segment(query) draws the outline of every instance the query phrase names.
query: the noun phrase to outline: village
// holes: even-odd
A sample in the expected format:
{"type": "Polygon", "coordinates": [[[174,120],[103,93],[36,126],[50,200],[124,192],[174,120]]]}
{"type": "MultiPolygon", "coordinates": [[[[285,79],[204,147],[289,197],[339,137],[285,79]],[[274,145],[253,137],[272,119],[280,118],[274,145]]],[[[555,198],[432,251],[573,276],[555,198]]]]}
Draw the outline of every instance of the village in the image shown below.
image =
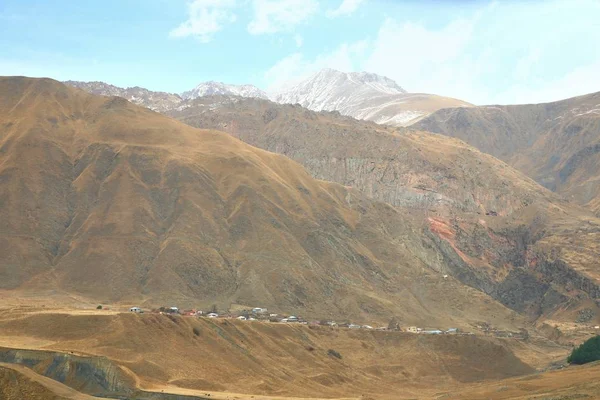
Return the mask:
{"type": "MultiPolygon", "coordinates": [[[[475,333],[469,332],[463,332],[456,328],[439,329],[435,328],[422,328],[415,326],[410,326],[402,327],[397,323],[393,321],[386,326],[381,326],[375,327],[371,325],[363,324],[363,325],[350,322],[338,322],[331,320],[324,319],[316,320],[307,320],[300,316],[290,315],[282,315],[275,313],[269,313],[267,308],[256,307],[251,309],[245,309],[235,312],[219,313],[215,307],[208,311],[196,310],[180,310],[178,307],[172,306],[170,307],[162,307],[145,312],[147,312],[188,317],[219,319],[233,319],[241,321],[259,321],[271,323],[278,323],[299,324],[311,326],[320,326],[356,330],[392,331],[434,335],[449,334],[472,335],[475,333]]],[[[139,307],[131,307],[128,312],[137,313],[144,313],[145,311],[139,307]]]]}

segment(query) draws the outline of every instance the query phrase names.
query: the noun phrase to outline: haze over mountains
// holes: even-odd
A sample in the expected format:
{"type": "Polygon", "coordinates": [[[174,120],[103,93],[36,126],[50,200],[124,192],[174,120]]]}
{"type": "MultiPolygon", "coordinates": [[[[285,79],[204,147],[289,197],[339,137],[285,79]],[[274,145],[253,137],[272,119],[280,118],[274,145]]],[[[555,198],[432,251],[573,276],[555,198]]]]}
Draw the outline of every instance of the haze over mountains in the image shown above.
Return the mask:
{"type": "Polygon", "coordinates": [[[159,112],[163,112],[183,108],[187,106],[185,101],[208,95],[227,95],[254,98],[270,99],[282,104],[298,104],[315,111],[338,111],[342,114],[363,120],[367,120],[382,124],[405,126],[418,120],[436,110],[446,107],[469,107],[473,105],[463,101],[430,94],[408,93],[392,80],[376,74],[364,72],[345,73],[331,69],[323,69],[302,82],[270,95],[252,85],[230,85],[213,81],[201,83],[193,89],[179,94],[156,92],[137,87],[125,89],[101,82],[88,82],[68,81],[64,83],[86,90],[92,94],[109,95],[117,95],[135,103],[159,112]]]}

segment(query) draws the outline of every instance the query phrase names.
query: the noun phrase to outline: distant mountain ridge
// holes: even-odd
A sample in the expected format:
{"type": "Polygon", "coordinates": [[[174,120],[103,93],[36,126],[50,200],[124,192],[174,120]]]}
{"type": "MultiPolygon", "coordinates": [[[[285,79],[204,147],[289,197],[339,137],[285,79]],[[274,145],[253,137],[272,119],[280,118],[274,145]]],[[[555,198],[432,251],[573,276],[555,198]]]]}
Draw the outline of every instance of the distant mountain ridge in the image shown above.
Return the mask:
{"type": "Polygon", "coordinates": [[[92,94],[107,96],[116,96],[121,97],[133,103],[150,109],[162,113],[181,107],[186,100],[191,100],[205,96],[216,95],[237,96],[251,98],[257,98],[268,99],[267,94],[253,85],[232,85],[219,82],[211,81],[201,83],[193,89],[180,94],[156,91],[152,91],[144,88],[138,87],[121,88],[107,83],[96,81],[89,82],[73,81],[64,81],[67,85],[81,89],[92,94]]]}
{"type": "Polygon", "coordinates": [[[145,88],[137,87],[122,88],[113,85],[98,81],[87,82],[75,81],[64,81],[67,85],[81,89],[92,94],[107,96],[116,96],[121,97],[135,104],[143,106],[157,112],[164,112],[176,108],[183,101],[182,97],[177,94],[157,91],[151,91],[145,88]]]}
{"type": "Polygon", "coordinates": [[[230,85],[219,82],[211,81],[201,83],[191,90],[182,93],[181,97],[186,100],[193,99],[204,96],[215,95],[231,95],[250,98],[256,98],[269,99],[268,95],[263,91],[253,85],[245,84],[247,85],[230,85]]]}
{"type": "Polygon", "coordinates": [[[232,85],[214,81],[202,82],[193,89],[179,94],[152,91],[139,87],[121,88],[102,82],[89,82],[67,81],[63,83],[85,90],[93,94],[122,97],[138,105],[163,113],[188,107],[187,102],[203,96],[223,95],[270,100],[283,104],[299,104],[313,111],[337,111],[344,115],[358,119],[396,126],[407,126],[441,108],[454,107],[471,107],[471,104],[460,100],[429,94],[409,93],[393,80],[387,77],[367,72],[355,72],[347,73],[327,68],[318,72],[302,82],[279,92],[267,93],[253,85],[232,85]]]}

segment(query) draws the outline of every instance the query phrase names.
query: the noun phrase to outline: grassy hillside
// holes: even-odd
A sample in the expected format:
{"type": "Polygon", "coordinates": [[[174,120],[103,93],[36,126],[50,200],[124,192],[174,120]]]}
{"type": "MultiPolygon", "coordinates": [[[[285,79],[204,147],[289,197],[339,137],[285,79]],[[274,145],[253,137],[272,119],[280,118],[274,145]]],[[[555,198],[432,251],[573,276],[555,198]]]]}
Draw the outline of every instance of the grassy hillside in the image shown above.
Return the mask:
{"type": "MultiPolygon", "coordinates": [[[[0,343],[5,346],[18,339],[14,344],[31,350],[17,350],[10,359],[34,360],[38,357],[47,358],[48,352],[57,351],[68,353],[73,371],[85,371],[85,368],[74,368],[90,356],[106,357],[129,372],[118,379],[114,368],[102,358],[92,362],[95,368],[103,372],[97,375],[115,377],[109,381],[116,387],[125,387],[127,376],[134,376],[141,388],[152,390],[180,387],[199,390],[298,397],[352,397],[393,394],[401,398],[409,398],[443,389],[478,381],[530,374],[534,369],[522,361],[511,350],[512,342],[474,336],[419,335],[399,332],[365,331],[255,322],[203,319],[152,314],[76,315],[49,313],[33,313],[26,315],[3,312],[0,324],[0,343]],[[328,350],[335,350],[341,357],[333,357],[328,350]],[[45,350],[38,356],[32,350],[45,350]]],[[[84,374],[74,375],[70,384],[83,389],[84,374]]],[[[39,362],[33,369],[42,374],[53,373],[45,368],[52,363],[39,362]]]]}
{"type": "Polygon", "coordinates": [[[543,185],[563,195],[568,199],[588,207],[596,213],[600,212],[600,92],[552,103],[503,106],[488,106],[469,108],[451,108],[439,110],[413,126],[418,129],[430,131],[461,139],[483,151],[493,155],[505,161],[543,185]]]}

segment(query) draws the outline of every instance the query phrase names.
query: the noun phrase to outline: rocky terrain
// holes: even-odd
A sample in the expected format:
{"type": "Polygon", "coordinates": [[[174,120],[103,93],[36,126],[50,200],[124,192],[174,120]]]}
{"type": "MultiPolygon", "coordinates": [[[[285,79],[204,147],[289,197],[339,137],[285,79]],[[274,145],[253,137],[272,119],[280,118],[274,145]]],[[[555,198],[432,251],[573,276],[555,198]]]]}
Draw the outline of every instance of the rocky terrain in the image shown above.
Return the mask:
{"type": "Polygon", "coordinates": [[[170,110],[180,105],[183,99],[179,95],[171,93],[151,91],[147,89],[139,87],[123,88],[118,87],[99,81],[91,82],[66,81],[65,84],[82,89],[90,93],[106,96],[119,96],[131,102],[145,107],[158,112],[162,112],[170,110]]]}
{"type": "Polygon", "coordinates": [[[193,89],[182,93],[181,97],[186,100],[194,99],[202,96],[219,95],[231,95],[252,98],[261,98],[266,99],[268,98],[267,94],[253,85],[230,85],[218,82],[210,81],[201,83],[193,89]]]}
{"type": "Polygon", "coordinates": [[[269,98],[264,92],[252,85],[230,85],[214,81],[204,82],[198,85],[193,89],[179,94],[153,91],[139,87],[122,88],[102,82],[97,82],[65,81],[64,84],[84,90],[89,93],[105,96],[116,96],[121,97],[133,103],[150,109],[159,112],[164,112],[181,107],[185,100],[190,100],[201,96],[220,95],[227,95],[247,97],[269,98]]]}
{"type": "MultiPolygon", "coordinates": [[[[370,197],[386,202],[426,222],[423,234],[432,239],[441,255],[440,272],[453,275],[463,282],[484,292],[516,311],[537,317],[551,314],[569,301],[574,310],[591,300],[594,315],[597,319],[598,277],[597,255],[600,250],[600,225],[591,213],[567,202],[494,157],[479,152],[463,142],[443,136],[382,126],[342,116],[337,113],[315,113],[299,106],[280,105],[267,101],[220,97],[198,99],[186,109],[169,114],[192,126],[223,130],[252,145],[285,155],[304,165],[314,177],[335,182],[358,189],[370,197]]],[[[569,312],[564,318],[576,318],[569,312]]]]}
{"type": "Polygon", "coordinates": [[[440,110],[414,125],[415,129],[430,131],[461,139],[483,151],[499,158],[534,179],[542,185],[564,196],[568,199],[588,207],[598,214],[600,210],[600,92],[552,103],[542,104],[499,106],[485,106],[473,108],[452,108],[440,110]]]}
{"type": "Polygon", "coordinates": [[[452,107],[470,107],[471,104],[458,100],[430,94],[408,93],[395,82],[389,78],[366,72],[358,72],[346,73],[331,69],[324,69],[298,84],[271,95],[271,99],[281,104],[297,104],[314,111],[338,111],[342,114],[358,119],[396,126],[406,126],[441,108],[452,107]]]}

